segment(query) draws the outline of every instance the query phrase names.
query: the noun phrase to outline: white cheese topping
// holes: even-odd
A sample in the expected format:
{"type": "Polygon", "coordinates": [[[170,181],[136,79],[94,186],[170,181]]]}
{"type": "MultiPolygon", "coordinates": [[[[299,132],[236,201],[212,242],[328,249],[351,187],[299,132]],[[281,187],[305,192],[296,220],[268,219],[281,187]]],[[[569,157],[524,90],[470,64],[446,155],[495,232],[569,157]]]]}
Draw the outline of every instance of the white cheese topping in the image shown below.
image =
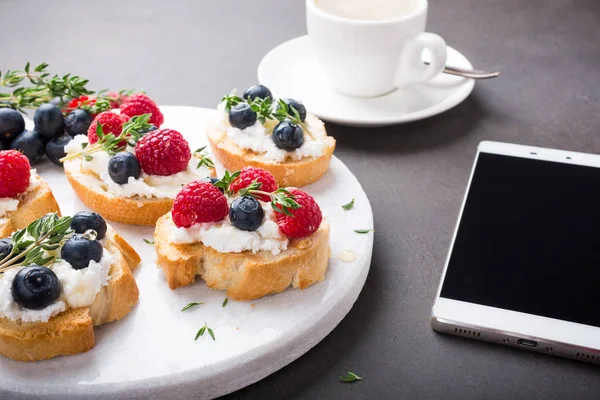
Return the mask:
{"type": "MultiPolygon", "coordinates": [[[[91,154],[92,158],[88,160],[81,158],[81,168],[82,172],[96,176],[109,193],[119,197],[130,197],[139,196],[147,198],[174,198],[181,189],[182,186],[194,180],[203,179],[209,176],[211,172],[206,166],[196,168],[199,160],[192,156],[186,170],[169,176],[164,176],[150,175],[142,172],[138,179],[130,177],[128,182],[122,185],[115,182],[111,179],[108,170],[108,166],[111,156],[106,152],[101,151],[91,154]]],[[[88,138],[84,135],[78,135],[65,146],[65,150],[67,154],[71,154],[79,152],[83,143],[88,143],[88,138]]],[[[128,146],[127,151],[135,155],[134,147],[128,146]]]]}
{"type": "MultiPolygon", "coordinates": [[[[10,212],[16,211],[18,207],[19,203],[19,197],[15,198],[0,198],[0,218],[3,217],[10,212]]],[[[32,169],[30,179],[29,185],[24,193],[27,193],[37,188],[40,184],[40,178],[37,174],[35,169],[32,169]]]]}
{"type": "Polygon", "coordinates": [[[50,266],[57,276],[62,286],[62,291],[59,299],[52,304],[41,310],[31,310],[23,308],[14,301],[11,291],[12,283],[16,275],[23,267],[12,268],[0,276],[0,316],[12,320],[20,320],[24,322],[46,322],[52,317],[68,309],[88,306],[92,304],[96,296],[103,286],[107,285],[110,279],[109,272],[115,258],[105,249],[100,262],[90,261],[89,267],[79,270],[73,269],[69,263],[63,260],[50,266]]]}
{"type": "Polygon", "coordinates": [[[217,223],[202,223],[196,224],[188,228],[180,228],[174,227],[171,236],[171,242],[178,244],[186,244],[199,242],[222,253],[239,253],[245,251],[251,251],[256,254],[259,251],[271,251],[273,255],[277,255],[282,251],[286,250],[289,242],[288,238],[281,234],[280,230],[275,218],[275,213],[268,203],[261,202],[264,212],[264,217],[263,222],[257,230],[252,232],[241,230],[232,225],[229,216],[217,223]]]}
{"type": "Polygon", "coordinates": [[[305,122],[309,129],[313,137],[305,132],[304,135],[304,142],[302,146],[292,151],[288,151],[278,148],[273,141],[271,135],[276,123],[270,122],[266,126],[257,121],[251,126],[242,130],[231,126],[229,122],[229,115],[225,111],[225,103],[221,103],[217,108],[217,128],[227,133],[227,137],[239,147],[243,149],[248,149],[260,154],[262,154],[262,158],[267,161],[282,162],[289,158],[293,160],[299,160],[310,157],[318,157],[322,155],[327,145],[326,139],[327,135],[323,125],[319,124],[311,125],[308,118],[305,122]]]}

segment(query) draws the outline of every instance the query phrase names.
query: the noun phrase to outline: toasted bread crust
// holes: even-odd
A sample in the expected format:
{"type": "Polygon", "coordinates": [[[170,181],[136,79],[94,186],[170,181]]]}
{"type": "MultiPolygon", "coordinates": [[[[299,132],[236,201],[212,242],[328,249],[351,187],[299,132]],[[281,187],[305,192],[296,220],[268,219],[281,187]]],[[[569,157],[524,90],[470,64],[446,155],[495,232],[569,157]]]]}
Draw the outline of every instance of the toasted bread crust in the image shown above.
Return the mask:
{"type": "Polygon", "coordinates": [[[173,203],[173,199],[148,199],[140,197],[131,198],[119,197],[104,191],[100,188],[87,185],[85,179],[96,179],[99,183],[100,180],[90,175],[85,174],[80,170],[81,163],[80,159],[74,159],[65,162],[64,167],[65,173],[70,183],[80,200],[88,207],[101,215],[108,220],[127,224],[153,226],[160,217],[171,210],[173,203]]]}
{"type": "MultiPolygon", "coordinates": [[[[218,128],[214,118],[209,118],[206,129],[208,139],[212,152],[228,171],[236,171],[248,166],[258,167],[267,170],[273,174],[280,187],[301,187],[315,182],[321,178],[328,169],[335,148],[336,142],[334,138],[327,136],[327,144],[323,156],[306,158],[298,161],[272,162],[263,160],[261,155],[249,150],[240,148],[227,137],[225,132],[218,128]]],[[[312,126],[324,124],[317,118],[308,114],[307,119],[312,126]]]]}
{"type": "Polygon", "coordinates": [[[226,290],[229,297],[235,300],[245,301],[262,297],[269,294],[282,292],[290,286],[302,289],[324,279],[330,253],[329,246],[329,225],[323,221],[319,230],[309,237],[301,239],[291,239],[286,250],[275,256],[270,252],[262,251],[255,254],[248,251],[241,253],[221,253],[200,243],[178,245],[170,242],[170,232],[174,226],[170,213],[158,219],[154,236],[159,268],[163,269],[169,287],[173,289],[193,283],[196,275],[200,275],[209,287],[220,290],[226,290]]]}
{"type": "Polygon", "coordinates": [[[9,213],[0,220],[0,238],[8,237],[13,231],[25,228],[32,222],[40,218],[48,213],[57,212],[60,216],[60,209],[49,186],[44,180],[40,178],[40,184],[33,190],[24,194],[19,200],[19,204],[17,210],[9,213]]]}
{"type": "Polygon", "coordinates": [[[108,238],[105,246],[116,259],[110,271],[111,280],[108,285],[104,286],[97,295],[93,303],[88,307],[69,309],[57,315],[46,322],[28,322],[14,321],[4,318],[0,318],[0,354],[19,361],[36,361],[50,358],[61,355],[77,354],[91,349],[95,344],[94,326],[100,325],[123,318],[138,301],[139,293],[134,277],[130,269],[138,265],[129,264],[126,260],[139,260],[139,256],[129,245],[125,246],[119,244],[123,239],[110,228],[107,234],[108,238]]]}

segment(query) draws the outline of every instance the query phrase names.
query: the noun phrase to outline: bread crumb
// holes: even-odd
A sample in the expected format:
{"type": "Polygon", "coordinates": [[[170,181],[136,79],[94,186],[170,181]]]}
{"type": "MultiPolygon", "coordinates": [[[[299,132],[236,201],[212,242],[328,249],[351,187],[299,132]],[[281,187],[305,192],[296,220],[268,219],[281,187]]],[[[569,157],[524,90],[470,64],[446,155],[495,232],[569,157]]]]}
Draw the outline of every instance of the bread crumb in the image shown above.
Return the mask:
{"type": "Polygon", "coordinates": [[[253,307],[256,305],[254,304],[249,305],[252,307],[253,307]]]}

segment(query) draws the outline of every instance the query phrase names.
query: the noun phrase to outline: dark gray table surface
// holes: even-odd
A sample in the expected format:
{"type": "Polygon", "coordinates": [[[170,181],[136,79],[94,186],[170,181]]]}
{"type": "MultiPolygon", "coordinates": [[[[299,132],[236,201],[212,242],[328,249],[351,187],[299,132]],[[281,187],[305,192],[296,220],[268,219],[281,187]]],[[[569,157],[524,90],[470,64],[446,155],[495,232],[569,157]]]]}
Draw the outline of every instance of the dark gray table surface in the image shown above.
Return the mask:
{"type": "MultiPolygon", "coordinates": [[[[439,34],[469,58],[477,68],[502,70],[502,78],[477,84],[472,95],[455,109],[425,121],[378,129],[357,129],[328,124],[328,131],[339,141],[336,155],[346,163],[363,185],[373,205],[376,231],[373,260],[368,280],[352,311],[327,338],[294,363],[258,383],[230,395],[228,399],[281,398],[308,399],[508,399],[599,398],[600,387],[599,369],[593,365],[437,334],[430,327],[430,312],[477,144],[483,140],[495,140],[590,152],[600,152],[600,4],[599,0],[430,0],[429,30],[439,34]],[[350,369],[365,378],[356,384],[339,384],[337,377],[350,369]]],[[[90,79],[93,88],[144,88],[160,104],[214,107],[223,94],[235,87],[244,88],[256,82],[256,68],[261,57],[276,44],[305,33],[303,0],[101,1],[0,1],[0,70],[21,67],[27,62],[49,62],[53,71],[76,73],[90,79]]]]}

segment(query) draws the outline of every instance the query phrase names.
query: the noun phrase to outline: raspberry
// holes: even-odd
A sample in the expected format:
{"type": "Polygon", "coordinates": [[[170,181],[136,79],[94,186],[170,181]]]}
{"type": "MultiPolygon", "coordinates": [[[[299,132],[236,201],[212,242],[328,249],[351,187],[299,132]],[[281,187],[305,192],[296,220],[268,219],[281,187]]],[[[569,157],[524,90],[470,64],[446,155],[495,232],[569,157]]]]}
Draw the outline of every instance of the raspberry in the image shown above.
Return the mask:
{"type": "Polygon", "coordinates": [[[169,129],[161,129],[151,132],[142,137],[137,143],[135,147],[135,152],[143,171],[148,174],[166,176],[171,175],[186,170],[191,157],[191,153],[189,145],[182,135],[177,131],[169,129]]]}
{"type": "Polygon", "coordinates": [[[107,94],[106,92],[106,97],[110,99],[110,105],[112,109],[116,109],[120,108],[120,105],[130,97],[126,95],[114,92],[108,92],[107,94]]]}
{"type": "Polygon", "coordinates": [[[188,228],[195,223],[210,222],[216,222],[221,220],[230,213],[227,199],[220,190],[208,182],[197,181],[193,181],[184,186],[175,198],[172,213],[172,217],[175,224],[178,227],[188,228]]]}
{"type": "Polygon", "coordinates": [[[149,113],[153,114],[148,121],[158,128],[163,124],[164,118],[162,113],[155,102],[146,95],[144,94],[134,94],[136,95],[129,96],[120,106],[121,113],[131,117],[149,113]]]}
{"type": "Polygon", "coordinates": [[[287,236],[293,238],[300,238],[308,236],[318,230],[322,221],[322,214],[319,206],[312,196],[302,191],[295,188],[288,188],[289,192],[295,196],[295,200],[302,208],[290,210],[294,217],[291,217],[281,213],[277,213],[277,222],[282,233],[287,236]]]}
{"type": "MultiPolygon", "coordinates": [[[[234,193],[251,185],[253,181],[257,180],[262,184],[259,190],[270,193],[276,191],[278,187],[274,176],[269,172],[262,169],[248,166],[243,169],[238,177],[230,185],[230,190],[234,193]]],[[[265,195],[259,195],[257,199],[267,202],[271,201],[270,197],[265,195]]]]}
{"type": "MultiPolygon", "coordinates": [[[[118,114],[113,113],[108,111],[106,111],[97,115],[94,119],[90,125],[88,129],[88,139],[90,144],[95,144],[98,140],[96,129],[98,121],[102,127],[102,131],[106,134],[112,134],[116,137],[121,134],[122,130],[122,125],[127,122],[127,118],[118,114]]],[[[127,142],[121,141],[121,146],[125,147],[127,142]]]]}
{"type": "Polygon", "coordinates": [[[71,109],[82,108],[85,106],[92,106],[96,103],[96,99],[90,97],[86,95],[82,95],[82,96],[77,97],[70,100],[66,105],[67,109],[71,109]]]}
{"type": "Polygon", "coordinates": [[[0,198],[9,197],[15,197],[24,192],[25,192],[29,185],[31,172],[30,171],[30,164],[26,156],[20,152],[15,150],[9,150],[7,151],[0,151],[0,182],[3,182],[0,186],[0,198]]]}

